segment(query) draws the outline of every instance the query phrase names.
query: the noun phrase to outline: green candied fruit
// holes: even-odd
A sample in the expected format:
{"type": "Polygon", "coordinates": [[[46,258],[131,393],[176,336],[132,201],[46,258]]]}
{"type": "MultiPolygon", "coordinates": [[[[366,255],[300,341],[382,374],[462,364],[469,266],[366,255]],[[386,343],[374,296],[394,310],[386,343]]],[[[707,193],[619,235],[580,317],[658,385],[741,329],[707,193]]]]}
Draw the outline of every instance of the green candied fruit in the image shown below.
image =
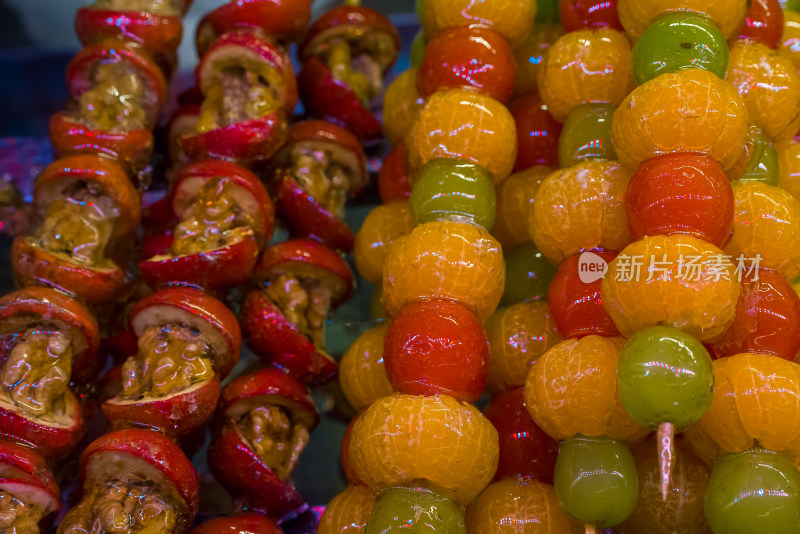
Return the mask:
{"type": "Polygon", "coordinates": [[[560,24],[561,20],[560,15],[559,0],[537,0],[537,9],[535,19],[535,25],[544,24],[560,24]]]}
{"type": "Polygon", "coordinates": [[[546,299],[550,283],[556,273],[557,269],[538,249],[533,243],[527,242],[517,247],[506,256],[506,283],[502,301],[502,305],[509,306],[520,302],[542,300],[546,299]]]}
{"type": "Polygon", "coordinates": [[[622,523],[635,509],[638,498],[638,478],[634,459],[627,445],[623,442],[604,437],[590,437],[577,435],[562,442],[557,459],[554,476],[554,486],[562,508],[576,521],[603,529],[622,523]]]}
{"type": "Polygon", "coordinates": [[[410,59],[412,69],[413,68],[418,68],[422,63],[425,52],[425,41],[423,32],[420,29],[415,36],[412,43],[410,59]]]}
{"type": "Polygon", "coordinates": [[[618,378],[620,398],[627,412],[640,425],[650,428],[656,428],[663,423],[672,423],[678,430],[698,421],[710,406],[713,399],[714,374],[711,357],[701,342],[690,335],[676,328],[667,326],[653,326],[640,331],[631,336],[621,351],[618,362],[618,378]]]}
{"type": "Polygon", "coordinates": [[[776,452],[756,448],[739,453],[727,455],[717,460],[712,471],[706,492],[705,507],[706,516],[713,531],[718,534],[797,534],[800,530],[800,474],[790,459],[776,452]]]}
{"type": "Polygon", "coordinates": [[[742,176],[736,180],[740,182],[761,182],[773,186],[778,186],[779,178],[779,162],[777,152],[771,140],[766,136],[762,130],[758,129],[754,137],[753,154],[742,176]]]}
{"type": "Polygon", "coordinates": [[[464,512],[460,505],[432,490],[416,487],[400,487],[390,489],[381,495],[377,501],[366,527],[366,534],[466,534],[464,512]]]}
{"type": "Polygon", "coordinates": [[[423,166],[413,186],[409,201],[412,215],[418,223],[423,223],[446,219],[464,219],[469,220],[489,230],[494,225],[496,205],[495,188],[491,177],[487,170],[480,166],[464,160],[445,159],[439,158],[430,161],[423,166]]]}
{"type": "Polygon", "coordinates": [[[603,160],[612,161],[618,159],[611,140],[611,132],[612,116],[617,106],[610,104],[584,104],[577,107],[570,112],[566,120],[558,142],[558,151],[559,167],[566,168],[578,164],[585,160],[603,160]]]}

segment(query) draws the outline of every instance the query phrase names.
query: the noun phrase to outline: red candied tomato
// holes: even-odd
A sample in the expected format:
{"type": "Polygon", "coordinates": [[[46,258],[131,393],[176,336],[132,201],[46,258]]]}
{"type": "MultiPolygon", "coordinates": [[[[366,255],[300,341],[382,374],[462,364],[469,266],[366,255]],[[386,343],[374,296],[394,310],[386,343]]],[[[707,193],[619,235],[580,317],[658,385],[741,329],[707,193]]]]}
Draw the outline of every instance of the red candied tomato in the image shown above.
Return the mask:
{"type": "Polygon", "coordinates": [[[290,476],[309,438],[309,434],[316,426],[319,417],[315,406],[304,386],[289,376],[276,369],[264,369],[257,372],[240,377],[229,384],[223,392],[214,426],[213,436],[208,452],[208,462],[212,473],[230,491],[241,508],[252,510],[279,519],[303,505],[303,499],[293,486],[290,476]]]}
{"type": "Polygon", "coordinates": [[[42,287],[29,287],[4,296],[0,301],[0,381],[2,388],[0,395],[0,427],[3,436],[11,437],[34,448],[47,457],[60,457],[69,453],[85,434],[85,423],[80,403],[69,387],[71,380],[85,381],[90,379],[96,369],[97,356],[100,343],[98,325],[91,313],[76,300],[55,290],[42,287]]]}
{"type": "Polygon", "coordinates": [[[148,296],[133,307],[129,319],[131,331],[138,336],[138,352],[122,364],[122,386],[120,391],[102,404],[102,409],[108,420],[116,427],[134,425],[155,428],[176,436],[184,435],[202,426],[212,415],[219,395],[219,385],[238,361],[241,348],[241,334],[236,318],[224,304],[201,290],[182,287],[170,287],[148,296]]]}
{"type": "Polygon", "coordinates": [[[368,180],[365,155],[358,140],[348,131],[324,121],[311,120],[294,125],[290,130],[287,143],[275,157],[272,165],[276,168],[278,209],[282,218],[287,224],[293,237],[307,237],[318,241],[331,248],[348,251],[353,249],[354,233],[344,221],[345,201],[362,190],[368,180]]]}
{"type": "Polygon", "coordinates": [[[240,30],[224,35],[212,45],[202,58],[195,71],[195,78],[204,98],[194,132],[185,134],[180,139],[181,148],[191,160],[210,158],[232,160],[247,164],[269,160],[284,143],[287,129],[286,118],[292,111],[297,101],[297,86],[291,62],[283,49],[263,36],[249,30],[240,30]]]}
{"type": "MultiPolygon", "coordinates": [[[[156,125],[167,95],[167,82],[160,68],[142,49],[131,43],[114,38],[110,38],[83,48],[68,65],[66,73],[67,85],[71,96],[76,99],[103,84],[111,86],[124,83],[126,78],[133,77],[142,87],[142,93],[137,100],[145,116],[143,127],[153,129],[156,125]]],[[[130,106],[131,99],[125,101],[130,106]]]]}
{"type": "Polygon", "coordinates": [[[245,514],[237,516],[218,518],[204,523],[191,530],[189,534],[283,534],[283,532],[277,524],[272,520],[262,516],[251,514],[245,514]]]}
{"type": "Polygon", "coordinates": [[[780,49],[782,42],[782,36],[784,28],[784,21],[783,10],[778,0],[752,0],[746,17],[739,31],[738,38],[757,41],[773,49],[780,49]]]}
{"type": "Polygon", "coordinates": [[[772,355],[794,361],[800,349],[800,299],[797,294],[778,272],[766,268],[749,265],[743,271],[741,291],[737,304],[734,321],[722,339],[708,345],[713,358],[720,358],[747,352],[772,355]]]}
{"type": "Polygon", "coordinates": [[[303,66],[299,79],[301,98],[311,116],[322,118],[341,125],[363,139],[372,141],[382,137],[381,125],[371,111],[372,104],[383,92],[383,76],[396,61],[400,47],[399,33],[385,16],[372,9],[364,7],[342,6],[331,9],[311,26],[299,52],[303,66]]]}
{"type": "MultiPolygon", "coordinates": [[[[616,256],[617,252],[602,250],[592,250],[571,256],[561,263],[550,285],[548,293],[548,304],[557,328],[563,338],[577,338],[589,335],[612,337],[621,335],[603,306],[601,294],[601,277],[588,283],[581,280],[581,264],[599,266],[610,263],[616,256]]],[[[606,276],[613,276],[613,273],[606,273],[606,276]]],[[[595,268],[594,274],[599,274],[595,268]]]]}
{"type": "Polygon", "coordinates": [[[9,441],[0,440],[0,495],[5,503],[14,512],[4,516],[3,526],[5,531],[13,533],[36,532],[49,532],[52,528],[52,522],[62,506],[60,491],[50,468],[43,457],[31,449],[9,441]]]}
{"type": "Polygon", "coordinates": [[[48,285],[80,297],[91,304],[108,301],[118,296],[129,282],[127,274],[116,261],[117,256],[125,256],[131,243],[127,238],[134,231],[140,220],[140,197],[123,168],[113,161],[100,156],[80,154],[61,159],[48,166],[35,181],[34,204],[43,221],[29,235],[17,238],[13,244],[11,254],[15,276],[24,285],[48,285]]]}
{"type": "Polygon", "coordinates": [[[75,17],[75,25],[76,33],[83,46],[87,46],[110,37],[121,38],[135,43],[155,55],[165,55],[173,53],[179,46],[182,36],[182,22],[180,16],[141,11],[119,10],[88,6],[78,10],[75,17]]]}
{"type": "Polygon", "coordinates": [[[311,16],[311,0],[240,0],[227,2],[207,14],[199,24],[196,35],[196,44],[198,55],[202,57],[211,45],[222,35],[240,29],[253,29],[279,40],[295,40],[303,34],[311,16]]]}
{"type": "Polygon", "coordinates": [[[250,277],[260,251],[272,236],[275,220],[273,205],[265,188],[253,173],[233,163],[213,160],[206,160],[185,167],[176,175],[169,197],[172,213],[179,219],[172,231],[173,239],[167,250],[140,262],[140,270],[144,279],[153,286],[175,282],[212,289],[228,287],[247,281],[250,277]]]}
{"type": "Polygon", "coordinates": [[[189,459],[175,443],[159,432],[142,429],[127,429],[105,434],[90,444],[80,458],[80,477],[82,484],[82,496],[80,502],[69,511],[60,523],[59,528],[65,532],[109,532],[118,529],[118,525],[125,525],[133,532],[160,531],[182,534],[187,533],[199,507],[199,478],[189,459]],[[125,506],[119,506],[124,499],[125,506]]]}
{"type": "Polygon", "coordinates": [[[406,158],[406,151],[403,144],[399,144],[393,148],[384,160],[378,176],[378,185],[379,193],[382,203],[387,204],[392,202],[406,200],[410,197],[411,191],[411,187],[408,178],[406,158]]]}
{"type": "Polygon", "coordinates": [[[734,196],[729,180],[722,168],[713,158],[700,154],[676,153],[655,157],[642,164],[629,183],[626,196],[627,213],[632,237],[637,240],[645,236],[678,234],[687,234],[708,241],[718,247],[723,247],[732,234],[734,213],[734,196]]]}
{"type": "Polygon", "coordinates": [[[624,31],[617,13],[617,0],[560,0],[559,4],[561,21],[565,31],[570,32],[585,29],[593,29],[606,27],[621,31],[624,31]]]}
{"type": "Polygon", "coordinates": [[[440,300],[413,302],[402,308],[392,321],[386,333],[383,356],[388,379],[396,391],[412,395],[432,395],[445,394],[464,402],[475,402],[486,387],[489,369],[489,343],[481,322],[468,308],[456,302],[440,300]]]}
{"type": "Polygon", "coordinates": [[[447,28],[436,36],[427,46],[417,76],[417,85],[420,96],[426,98],[438,90],[450,88],[467,88],[476,90],[504,103],[508,101],[514,88],[514,75],[515,67],[511,49],[505,39],[498,33],[486,27],[473,25],[447,28]]]}
{"type": "Polygon", "coordinates": [[[249,347],[264,360],[312,387],[319,386],[333,379],[339,366],[327,353],[324,340],[324,329],[329,309],[340,305],[349,297],[353,288],[353,276],[346,262],[336,253],[315,242],[307,240],[289,240],[266,249],[255,271],[255,280],[263,288],[254,290],[246,298],[241,317],[243,329],[249,347]]]}
{"type": "Polygon", "coordinates": [[[563,126],[551,114],[538,95],[533,92],[516,100],[510,105],[509,109],[515,121],[519,148],[515,168],[515,173],[535,166],[558,167],[558,144],[563,126]]]}
{"type": "Polygon", "coordinates": [[[93,129],[83,124],[66,112],[58,112],[52,116],[49,125],[50,139],[57,153],[61,156],[85,153],[102,155],[123,162],[137,177],[140,185],[146,184],[150,159],[153,149],[153,136],[150,130],[141,128],[128,131],[107,131],[93,129]]]}
{"type": "Polygon", "coordinates": [[[526,408],[522,386],[493,395],[491,402],[484,412],[485,416],[495,427],[499,435],[499,465],[494,480],[501,480],[507,478],[519,478],[529,480],[536,480],[552,484],[556,460],[558,453],[558,443],[544,432],[534,421],[526,408]]]}

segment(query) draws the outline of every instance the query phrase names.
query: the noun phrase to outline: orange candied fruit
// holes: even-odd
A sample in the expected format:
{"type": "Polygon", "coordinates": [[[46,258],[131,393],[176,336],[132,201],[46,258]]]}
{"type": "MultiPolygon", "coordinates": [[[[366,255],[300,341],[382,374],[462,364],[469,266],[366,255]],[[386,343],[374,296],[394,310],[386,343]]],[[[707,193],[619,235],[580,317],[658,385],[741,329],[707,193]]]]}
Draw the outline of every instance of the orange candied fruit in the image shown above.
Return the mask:
{"type": "Polygon", "coordinates": [[[411,231],[415,224],[407,201],[401,201],[377,206],[370,211],[356,236],[354,248],[354,254],[356,266],[360,274],[371,283],[376,284],[381,282],[383,271],[383,267],[390,244],[399,237],[411,231]]]}
{"type": "Polygon", "coordinates": [[[672,12],[683,11],[701,14],[711,18],[722,32],[726,39],[731,38],[739,28],[748,11],[750,2],[746,0],[618,0],[617,8],[620,21],[634,41],[660,16],[672,12]]]}
{"type": "Polygon", "coordinates": [[[537,0],[513,0],[491,1],[459,0],[425,0],[423,15],[423,29],[426,40],[431,40],[444,29],[455,26],[482,25],[487,26],[503,36],[513,48],[522,43],[530,33],[532,28],[537,9],[537,0]]]}
{"type": "Polygon", "coordinates": [[[536,194],[542,182],[554,169],[547,167],[532,167],[512,175],[502,183],[496,187],[496,218],[491,232],[501,244],[507,253],[517,246],[531,239],[527,224],[520,224],[521,221],[528,221],[532,215],[536,194]]]}

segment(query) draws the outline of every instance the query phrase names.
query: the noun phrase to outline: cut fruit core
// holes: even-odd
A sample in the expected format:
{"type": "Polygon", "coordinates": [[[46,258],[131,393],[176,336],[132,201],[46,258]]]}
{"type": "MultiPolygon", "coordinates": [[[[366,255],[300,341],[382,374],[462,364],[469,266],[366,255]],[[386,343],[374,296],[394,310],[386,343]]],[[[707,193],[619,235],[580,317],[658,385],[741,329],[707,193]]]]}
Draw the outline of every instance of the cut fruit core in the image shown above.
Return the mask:
{"type": "Polygon", "coordinates": [[[276,405],[255,406],[234,422],[239,433],[264,464],[272,470],[283,480],[287,480],[295,467],[300,455],[308,443],[309,439],[308,429],[302,424],[292,422],[290,413],[284,408],[276,405]]]}
{"type": "Polygon", "coordinates": [[[348,27],[332,35],[320,48],[322,61],[330,68],[335,79],[342,81],[351,87],[359,99],[366,107],[370,107],[371,102],[383,92],[383,71],[393,62],[395,43],[390,36],[380,32],[370,32],[362,28],[348,27]]]}
{"type": "Polygon", "coordinates": [[[253,64],[248,68],[239,65],[223,66],[218,81],[206,90],[196,130],[201,133],[266,116],[282,106],[275,89],[280,82],[280,77],[273,67],[253,64]]]}
{"type": "Polygon", "coordinates": [[[207,252],[222,248],[231,243],[239,241],[252,231],[253,217],[242,209],[233,192],[235,186],[222,176],[206,182],[200,189],[193,202],[181,216],[181,220],[174,229],[174,239],[171,251],[173,255],[186,255],[207,252]]]}
{"type": "Polygon", "coordinates": [[[282,313],[287,320],[296,327],[299,332],[310,340],[318,350],[325,352],[324,329],[332,298],[330,288],[320,285],[315,278],[303,279],[286,272],[278,272],[271,277],[266,288],[266,296],[282,313]]]}
{"type": "Polygon", "coordinates": [[[120,11],[127,11],[144,12],[167,16],[173,16],[180,15],[182,2],[175,0],[96,0],[95,4],[91,7],[98,9],[120,11]]]}
{"type": "Polygon", "coordinates": [[[178,324],[168,324],[148,327],[138,339],[138,354],[130,357],[123,363],[123,388],[119,398],[129,401],[138,401],[143,399],[161,397],[178,393],[196,384],[211,380],[215,373],[212,362],[213,350],[198,331],[178,324]]]}
{"type": "Polygon", "coordinates": [[[292,148],[290,152],[291,162],[291,174],[302,188],[306,191],[330,213],[340,219],[344,219],[345,203],[350,185],[351,178],[345,167],[338,164],[330,150],[300,145],[292,148]]]}
{"type": "Polygon", "coordinates": [[[25,502],[25,501],[5,490],[0,490],[0,532],[8,534],[38,534],[40,531],[38,524],[45,515],[45,509],[32,503],[25,502]]]}
{"type": "Polygon", "coordinates": [[[71,377],[73,349],[70,337],[57,329],[39,328],[31,328],[13,336],[13,343],[7,357],[0,368],[0,403],[12,406],[16,411],[43,421],[53,421],[65,416],[67,409],[65,396],[71,377]]]}
{"type": "Polygon", "coordinates": [[[93,86],[79,97],[71,110],[71,117],[91,129],[115,132],[126,132],[139,129],[147,129],[149,125],[145,107],[146,91],[138,73],[126,60],[108,63],[98,63],[93,70],[93,86]]]}

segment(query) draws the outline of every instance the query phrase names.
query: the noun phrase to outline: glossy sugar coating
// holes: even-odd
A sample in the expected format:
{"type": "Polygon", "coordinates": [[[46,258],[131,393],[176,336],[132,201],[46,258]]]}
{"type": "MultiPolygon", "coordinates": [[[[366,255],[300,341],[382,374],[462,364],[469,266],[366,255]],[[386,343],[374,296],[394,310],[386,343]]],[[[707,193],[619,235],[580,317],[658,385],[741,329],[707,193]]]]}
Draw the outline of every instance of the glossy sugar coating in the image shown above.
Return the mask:
{"type": "Polygon", "coordinates": [[[674,327],[654,326],[637,332],[630,337],[620,353],[618,365],[619,394],[626,411],[642,426],[655,429],[664,423],[672,423],[677,431],[699,420],[712,402],[714,378],[711,357],[703,345],[691,336],[674,327]]]}
{"type": "Polygon", "coordinates": [[[733,183],[735,206],[733,235],[724,249],[735,261],[741,255],[751,261],[760,255],[760,266],[775,269],[788,280],[794,280],[800,273],[800,202],[784,189],[755,182],[733,183]]]}
{"type": "Polygon", "coordinates": [[[456,502],[428,489],[417,487],[399,487],[388,490],[378,498],[373,513],[368,522],[366,534],[386,534],[398,532],[408,534],[465,534],[464,511],[456,502]]]}
{"type": "Polygon", "coordinates": [[[504,251],[509,252],[515,247],[531,239],[527,224],[520,224],[520,221],[526,221],[532,215],[535,197],[542,181],[555,169],[548,167],[532,167],[532,168],[513,174],[495,188],[496,202],[496,217],[491,232],[503,247],[504,251]]]}
{"type": "Polygon", "coordinates": [[[549,435],[555,439],[560,440],[579,434],[590,436],[604,436],[625,440],[645,435],[647,431],[637,424],[626,412],[619,397],[617,377],[617,366],[620,349],[625,343],[624,338],[607,338],[591,335],[578,339],[568,339],[556,345],[539,357],[530,370],[525,385],[525,399],[527,408],[536,423],[549,435]]]}
{"type": "Polygon", "coordinates": [[[797,132],[800,125],[800,78],[793,63],[783,54],[757,42],[751,41],[738,41],[731,49],[728,70],[725,78],[741,95],[748,112],[749,120],[764,131],[767,136],[777,142],[788,140],[797,132]]]}
{"type": "Polygon", "coordinates": [[[779,0],[752,0],[745,20],[740,27],[738,37],[740,39],[757,41],[773,49],[780,48],[784,24],[783,9],[779,0]]]}
{"type": "Polygon", "coordinates": [[[317,534],[364,534],[367,522],[375,506],[375,498],[372,490],[366,486],[354,486],[350,485],[328,503],[317,527],[317,534]]]}
{"type": "Polygon", "coordinates": [[[793,139],[778,146],[779,168],[779,180],[778,185],[789,193],[800,202],[800,142],[793,139]]]}
{"type": "Polygon", "coordinates": [[[788,10],[784,10],[784,26],[779,51],[791,60],[797,69],[800,69],[800,13],[788,10]]]}
{"type": "Polygon", "coordinates": [[[417,69],[413,68],[403,72],[389,85],[384,94],[383,117],[383,127],[385,135],[394,146],[402,142],[410,131],[417,115],[422,108],[424,102],[417,90],[417,69]]]}
{"type": "Polygon", "coordinates": [[[558,143],[558,160],[560,167],[565,168],[589,159],[610,160],[617,160],[611,139],[611,127],[613,114],[616,108],[613,104],[583,104],[574,108],[568,115],[558,143]]]}
{"type": "Polygon", "coordinates": [[[749,160],[736,180],[741,181],[755,181],[775,186],[779,185],[779,160],[775,144],[758,128],[751,124],[751,140],[746,143],[745,152],[749,152],[749,160]]]}
{"type": "Polygon", "coordinates": [[[721,250],[706,242],[690,236],[676,235],[647,237],[632,244],[621,252],[611,263],[601,286],[603,304],[622,335],[628,336],[649,326],[664,325],[677,327],[701,341],[714,340],[723,334],[733,321],[740,288],[734,264],[721,250]]]}
{"type": "Polygon", "coordinates": [[[501,2],[491,1],[459,0],[425,0],[423,4],[423,16],[422,20],[425,37],[429,40],[435,38],[442,30],[454,26],[464,26],[476,24],[486,25],[504,37],[513,48],[524,42],[531,31],[536,13],[536,0],[505,0],[501,2]]]}
{"type": "Polygon", "coordinates": [[[705,432],[719,447],[722,453],[739,452],[757,446],[780,452],[800,445],[800,366],[776,356],[744,353],[714,361],[715,383],[714,399],[711,406],[699,423],[705,432]]]}
{"type": "Polygon", "coordinates": [[[711,474],[706,493],[705,513],[714,532],[729,534],[748,534],[758,532],[774,534],[796,534],[800,529],[800,475],[790,459],[782,455],[761,449],[754,449],[742,453],[729,455],[718,460],[711,474]]]}
{"type": "Polygon", "coordinates": [[[558,269],[536,248],[532,242],[529,241],[515,248],[509,253],[505,255],[506,267],[506,287],[500,303],[504,306],[509,306],[521,302],[537,301],[546,299],[552,281],[558,269]]]}
{"type": "Polygon", "coordinates": [[[676,437],[674,462],[671,473],[671,482],[665,503],[661,491],[660,463],[656,434],[652,433],[645,440],[631,448],[638,474],[639,492],[636,509],[626,521],[613,529],[620,534],[711,534],[704,513],[704,498],[710,472],[710,468],[693,454],[684,439],[680,436],[676,437]]]}
{"type": "Polygon", "coordinates": [[[617,0],[560,0],[559,9],[562,23],[566,31],[570,32],[586,28],[592,28],[609,27],[618,30],[623,30],[617,14],[617,0]]]}
{"type": "Polygon", "coordinates": [[[411,483],[422,483],[465,505],[480,493],[493,478],[498,462],[498,434],[489,421],[473,405],[463,404],[448,396],[427,397],[396,394],[374,402],[358,419],[353,428],[349,455],[352,467],[361,479],[375,490],[411,483]]]}
{"type": "Polygon", "coordinates": [[[538,79],[543,68],[545,52],[551,47],[554,42],[564,34],[563,27],[559,24],[541,24],[537,23],[524,43],[512,51],[515,63],[515,73],[514,88],[515,94],[522,95],[538,91],[538,79]]]}
{"type": "Polygon", "coordinates": [[[747,134],[748,115],[743,100],[734,87],[709,71],[697,69],[688,69],[673,73],[664,74],[638,87],[628,95],[615,112],[612,124],[612,141],[620,162],[631,170],[635,170],[640,164],[657,155],[675,152],[698,152],[712,156],[727,170],[735,164],[743,148],[747,134]]]}
{"type": "Polygon", "coordinates": [[[685,11],[702,14],[711,18],[719,28],[726,39],[734,35],[744,19],[748,9],[748,0],[618,0],[618,14],[622,25],[634,41],[660,16],[670,12],[685,11]]]}
{"type": "Polygon", "coordinates": [[[468,160],[487,169],[492,176],[494,183],[498,184],[510,175],[516,161],[517,152],[516,128],[513,118],[507,108],[493,98],[465,89],[452,89],[437,92],[428,99],[419,113],[406,139],[406,146],[408,150],[409,176],[412,182],[422,166],[432,159],[441,158],[468,160]]]}
{"type": "Polygon", "coordinates": [[[560,507],[553,486],[539,481],[525,481],[512,478],[493,483],[475,500],[467,507],[466,518],[467,534],[579,534],[584,532],[583,527],[571,519],[560,507]]]}
{"type": "Polygon", "coordinates": [[[370,211],[360,229],[356,235],[354,249],[355,264],[360,274],[371,283],[375,284],[381,281],[383,273],[383,267],[390,244],[399,237],[406,234],[412,230],[415,224],[410,212],[408,202],[404,201],[399,201],[377,206],[370,211]]]}
{"type": "Polygon", "coordinates": [[[387,378],[383,360],[384,340],[388,324],[384,323],[362,333],[345,353],[340,362],[339,371],[339,380],[342,391],[348,402],[357,410],[364,408],[376,400],[391,395],[394,391],[387,378]]]}
{"type": "Polygon", "coordinates": [[[558,332],[546,302],[539,301],[529,303],[523,302],[497,310],[490,318],[485,327],[490,345],[490,368],[488,386],[491,391],[501,391],[524,385],[532,364],[548,350],[563,340],[558,332]]]}
{"type": "Polygon", "coordinates": [[[559,264],[567,257],[586,249],[599,248],[621,251],[630,241],[625,202],[625,194],[631,174],[617,162],[597,161],[585,161],[574,166],[557,171],[546,178],[537,192],[532,218],[528,219],[529,230],[537,247],[554,263],[559,264]]]}
{"type": "Polygon", "coordinates": [[[411,302],[435,299],[454,300],[468,307],[484,322],[497,307],[505,287],[505,265],[500,244],[481,227],[468,223],[452,221],[437,221],[419,225],[410,233],[397,239],[390,247],[383,272],[383,305],[389,317],[396,315],[403,306],[411,302]]]}
{"type": "Polygon", "coordinates": [[[563,122],[571,110],[579,105],[589,103],[604,103],[619,104],[627,95],[634,86],[631,68],[631,46],[625,35],[621,32],[607,28],[594,30],[581,30],[568,33],[559,38],[549,49],[544,59],[544,66],[539,75],[538,84],[540,96],[550,111],[558,120],[563,122]]]}
{"type": "Polygon", "coordinates": [[[538,94],[534,92],[517,98],[509,105],[509,109],[515,121],[518,145],[518,151],[515,171],[521,171],[536,166],[549,166],[554,167],[558,165],[558,146],[562,131],[562,124],[553,117],[549,110],[548,106],[544,104],[538,94]]]}

